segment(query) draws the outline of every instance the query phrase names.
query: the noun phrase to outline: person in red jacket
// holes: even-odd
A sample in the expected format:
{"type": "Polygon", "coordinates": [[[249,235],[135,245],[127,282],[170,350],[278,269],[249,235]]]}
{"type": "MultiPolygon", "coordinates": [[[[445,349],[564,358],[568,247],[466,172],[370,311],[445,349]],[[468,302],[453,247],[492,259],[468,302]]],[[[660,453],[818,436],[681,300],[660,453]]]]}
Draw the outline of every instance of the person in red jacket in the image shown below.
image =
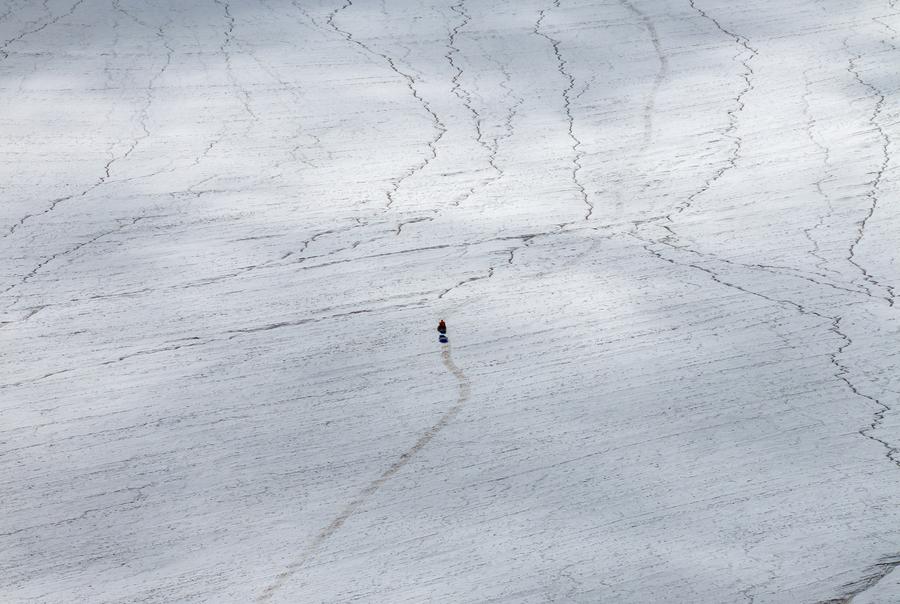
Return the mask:
{"type": "Polygon", "coordinates": [[[437,328],[438,332],[442,335],[445,335],[447,330],[446,325],[444,320],[440,320],[437,328]]]}

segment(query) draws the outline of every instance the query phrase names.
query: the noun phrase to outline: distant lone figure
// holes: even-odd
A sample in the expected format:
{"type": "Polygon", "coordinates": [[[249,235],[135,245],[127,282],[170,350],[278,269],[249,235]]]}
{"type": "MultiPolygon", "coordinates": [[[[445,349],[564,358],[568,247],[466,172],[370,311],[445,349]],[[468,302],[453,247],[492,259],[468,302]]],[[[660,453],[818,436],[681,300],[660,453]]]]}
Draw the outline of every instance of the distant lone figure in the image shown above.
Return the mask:
{"type": "Polygon", "coordinates": [[[440,320],[437,329],[440,334],[445,335],[447,330],[446,325],[444,320],[440,320]]]}

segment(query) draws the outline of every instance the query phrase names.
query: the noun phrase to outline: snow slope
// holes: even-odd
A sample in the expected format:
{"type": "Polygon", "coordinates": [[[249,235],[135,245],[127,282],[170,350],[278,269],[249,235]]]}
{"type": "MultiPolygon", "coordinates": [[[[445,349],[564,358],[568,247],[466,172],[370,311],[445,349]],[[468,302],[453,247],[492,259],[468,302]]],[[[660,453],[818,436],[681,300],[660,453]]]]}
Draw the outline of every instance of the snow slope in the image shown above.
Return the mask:
{"type": "Polygon", "coordinates": [[[159,0],[0,0],[0,339],[0,600],[7,602],[843,602],[900,603],[900,302],[900,168],[900,5],[896,1],[552,0],[368,0],[159,0]],[[453,348],[438,345],[434,326],[446,318],[453,348]]]}

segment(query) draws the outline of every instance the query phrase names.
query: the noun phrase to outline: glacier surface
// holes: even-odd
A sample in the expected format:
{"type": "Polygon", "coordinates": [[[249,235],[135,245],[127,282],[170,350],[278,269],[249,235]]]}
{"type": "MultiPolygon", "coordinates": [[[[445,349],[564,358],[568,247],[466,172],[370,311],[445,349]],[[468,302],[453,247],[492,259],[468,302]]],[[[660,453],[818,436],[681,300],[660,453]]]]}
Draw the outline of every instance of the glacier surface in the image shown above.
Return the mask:
{"type": "Polygon", "coordinates": [[[900,269],[900,4],[895,0],[604,0],[197,0],[4,0],[0,2],[0,303],[0,598],[5,602],[601,602],[900,603],[900,269]],[[433,328],[442,317],[449,324],[450,344],[442,347],[433,328]]]}

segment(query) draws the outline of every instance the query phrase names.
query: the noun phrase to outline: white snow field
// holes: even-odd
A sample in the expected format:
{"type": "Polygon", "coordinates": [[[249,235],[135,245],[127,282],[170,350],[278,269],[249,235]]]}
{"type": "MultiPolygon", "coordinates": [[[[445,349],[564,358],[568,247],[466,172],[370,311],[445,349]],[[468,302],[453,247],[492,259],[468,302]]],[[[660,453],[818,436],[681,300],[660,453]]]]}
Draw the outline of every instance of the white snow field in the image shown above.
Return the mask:
{"type": "Polygon", "coordinates": [[[900,100],[900,0],[153,0],[0,0],[0,481],[0,601],[7,603],[427,603],[900,603],[900,100]],[[435,326],[447,320],[451,345],[438,344],[435,326]]]}

